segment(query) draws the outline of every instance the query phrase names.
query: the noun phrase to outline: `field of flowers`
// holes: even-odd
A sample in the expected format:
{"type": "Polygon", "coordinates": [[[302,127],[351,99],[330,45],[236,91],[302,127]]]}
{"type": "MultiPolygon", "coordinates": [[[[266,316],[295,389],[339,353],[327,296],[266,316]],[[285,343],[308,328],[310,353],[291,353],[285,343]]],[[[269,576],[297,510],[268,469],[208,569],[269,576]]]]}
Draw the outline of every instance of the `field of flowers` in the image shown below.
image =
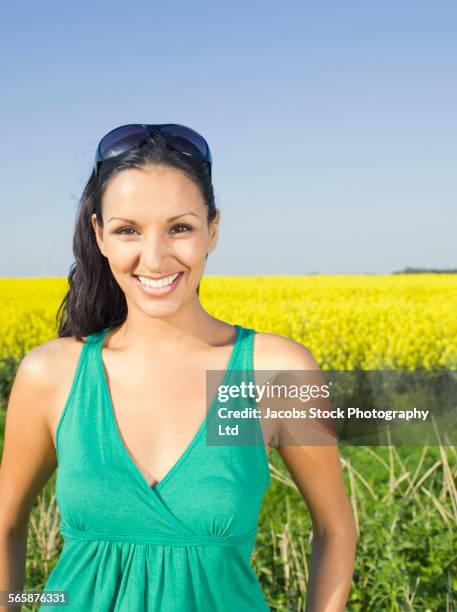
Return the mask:
{"type": "MultiPolygon", "coordinates": [[[[205,277],[201,283],[200,295],[203,306],[213,315],[226,321],[284,335],[303,343],[314,355],[322,369],[457,369],[457,274],[400,274],[396,275],[350,276],[305,276],[205,277]]],[[[0,279],[0,357],[9,354],[18,356],[56,335],[55,313],[66,288],[67,279],[0,279]]]]}
{"type": "MultiPolygon", "coordinates": [[[[201,303],[213,316],[262,331],[274,332],[302,342],[312,353],[322,369],[398,369],[457,370],[457,274],[406,274],[385,276],[204,277],[200,291],[201,303]]],[[[346,487],[356,521],[359,537],[355,571],[347,610],[354,612],[453,611],[457,602],[457,451],[453,446],[373,447],[341,447],[341,461],[346,487]]],[[[307,591],[312,533],[310,518],[298,489],[282,463],[278,452],[274,448],[270,456],[271,484],[265,496],[259,523],[259,531],[252,560],[271,610],[303,610],[307,591]]],[[[67,279],[0,279],[0,451],[2,446],[6,401],[17,362],[26,352],[56,336],[55,314],[66,289],[67,279]]],[[[41,589],[60,554],[62,542],[58,529],[59,515],[54,494],[55,478],[54,473],[33,507],[28,540],[25,590],[41,589]]]]}

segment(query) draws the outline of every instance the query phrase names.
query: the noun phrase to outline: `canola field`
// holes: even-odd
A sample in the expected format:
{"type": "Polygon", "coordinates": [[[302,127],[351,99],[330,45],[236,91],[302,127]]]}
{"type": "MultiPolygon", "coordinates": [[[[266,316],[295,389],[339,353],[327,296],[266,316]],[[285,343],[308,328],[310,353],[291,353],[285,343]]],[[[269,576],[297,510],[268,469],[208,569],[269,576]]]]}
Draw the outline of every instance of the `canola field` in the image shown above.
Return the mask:
{"type": "MultiPolygon", "coordinates": [[[[260,276],[228,277],[207,276],[202,279],[199,298],[209,314],[226,321],[286,336],[303,343],[312,353],[322,369],[379,369],[428,370],[457,369],[457,274],[400,274],[396,275],[356,275],[260,276]]],[[[67,278],[35,279],[0,279],[0,358],[9,355],[19,357],[38,345],[56,336],[55,314],[67,287],[67,278]]]]}

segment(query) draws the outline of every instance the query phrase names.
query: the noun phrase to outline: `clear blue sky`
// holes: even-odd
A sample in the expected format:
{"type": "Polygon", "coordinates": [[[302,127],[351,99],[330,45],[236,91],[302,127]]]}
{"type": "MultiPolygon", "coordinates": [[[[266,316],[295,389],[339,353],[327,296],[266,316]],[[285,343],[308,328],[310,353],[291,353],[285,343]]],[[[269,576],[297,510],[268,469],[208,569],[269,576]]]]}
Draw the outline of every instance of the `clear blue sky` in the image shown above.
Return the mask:
{"type": "Polygon", "coordinates": [[[191,126],[205,134],[212,149],[215,192],[222,215],[220,241],[207,263],[207,274],[387,273],[407,266],[456,267],[457,85],[457,4],[439,0],[290,2],[254,1],[210,2],[96,1],[60,2],[4,2],[1,11],[0,55],[2,59],[0,103],[3,135],[0,157],[3,231],[0,249],[0,276],[66,276],[73,260],[72,237],[76,203],[91,169],[96,143],[108,129],[130,122],[176,122],[191,126]]]}

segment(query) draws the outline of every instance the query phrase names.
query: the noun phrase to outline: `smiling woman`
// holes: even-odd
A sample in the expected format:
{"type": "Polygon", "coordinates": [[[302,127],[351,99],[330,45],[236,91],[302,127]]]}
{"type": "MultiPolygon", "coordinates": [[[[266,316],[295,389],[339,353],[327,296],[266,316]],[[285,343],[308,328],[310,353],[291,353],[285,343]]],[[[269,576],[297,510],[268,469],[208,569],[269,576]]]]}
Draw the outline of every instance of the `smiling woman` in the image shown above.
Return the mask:
{"type": "MultiPolygon", "coordinates": [[[[24,545],[31,504],[57,466],[56,493],[65,543],[59,560],[48,578],[43,591],[66,591],[68,610],[107,612],[221,612],[269,609],[251,562],[263,496],[270,482],[268,455],[273,437],[254,419],[254,443],[207,444],[207,436],[213,427],[217,403],[208,392],[206,372],[221,371],[222,384],[254,384],[254,369],[320,369],[306,347],[290,339],[219,320],[206,311],[199,300],[199,288],[208,255],[216,246],[220,220],[211,182],[211,156],[205,140],[189,127],[125,125],[104,136],[97,150],[96,164],[83,193],[74,235],[75,263],[69,273],[69,289],[59,309],[58,338],[34,349],[21,362],[9,400],[0,486],[0,496],[8,511],[2,513],[0,563],[6,574],[2,589],[17,589],[24,561],[24,545]]],[[[344,610],[353,570],[356,528],[343,482],[336,446],[321,447],[287,446],[277,448],[310,509],[315,533],[306,609],[314,612],[344,610]]],[[[235,415],[246,408],[246,400],[230,403],[235,415]]]]}
{"type": "MultiPolygon", "coordinates": [[[[112,326],[122,323],[128,314],[125,290],[126,273],[117,269],[117,257],[122,256],[122,265],[130,265],[130,280],[140,276],[156,279],[180,272],[188,277],[179,279],[177,285],[185,284],[187,293],[194,278],[201,278],[207,256],[216,243],[220,212],[215,205],[213,187],[211,181],[211,155],[207,143],[197,132],[183,126],[169,124],[148,129],[140,125],[123,126],[108,133],[100,142],[97,148],[94,171],[83,192],[74,241],[75,264],[70,272],[69,282],[79,290],[69,291],[61,307],[68,316],[60,319],[59,336],[74,335],[79,339],[109,322],[112,326]],[[99,287],[98,306],[95,312],[79,308],[84,295],[91,295],[94,286],[99,287]],[[165,239],[161,244],[173,247],[174,255],[169,251],[168,261],[151,261],[151,257],[160,258],[161,254],[155,250],[154,240],[159,242],[159,236],[165,239]],[[199,265],[192,270],[192,279],[187,265],[178,260],[180,253],[188,257],[200,257],[199,265]],[[141,251],[141,260],[135,260],[141,251]]],[[[157,292],[152,291],[147,294],[160,296],[168,293],[160,285],[157,292]]],[[[145,286],[135,282],[135,286],[140,289],[145,286]]],[[[194,290],[199,296],[199,282],[194,290]]]]}

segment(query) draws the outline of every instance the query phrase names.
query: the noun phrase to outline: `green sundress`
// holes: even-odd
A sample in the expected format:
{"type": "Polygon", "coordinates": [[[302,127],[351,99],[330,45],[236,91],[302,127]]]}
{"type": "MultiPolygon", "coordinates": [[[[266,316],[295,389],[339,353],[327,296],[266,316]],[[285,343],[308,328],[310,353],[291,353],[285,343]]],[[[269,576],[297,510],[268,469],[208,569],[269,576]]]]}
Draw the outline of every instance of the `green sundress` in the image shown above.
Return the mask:
{"type": "MultiPolygon", "coordinates": [[[[205,432],[210,427],[218,402],[216,397],[205,419],[187,448],[161,481],[153,487],[149,485],[133,461],[123,442],[115,419],[102,359],[102,346],[108,327],[87,337],[81,351],[71,390],[60,418],[56,434],[57,461],[56,498],[61,517],[61,532],[65,542],[60,557],[47,581],[43,591],[66,591],[68,603],[63,609],[74,612],[248,612],[269,610],[258,579],[250,562],[257,534],[259,513],[264,494],[271,481],[267,455],[259,423],[255,424],[258,440],[256,444],[207,444],[205,432]]],[[[236,384],[238,371],[243,371],[243,381],[253,375],[253,342],[255,330],[236,325],[236,338],[223,383],[236,384]]],[[[55,610],[61,608],[43,603],[39,610],[55,610]]]]}

